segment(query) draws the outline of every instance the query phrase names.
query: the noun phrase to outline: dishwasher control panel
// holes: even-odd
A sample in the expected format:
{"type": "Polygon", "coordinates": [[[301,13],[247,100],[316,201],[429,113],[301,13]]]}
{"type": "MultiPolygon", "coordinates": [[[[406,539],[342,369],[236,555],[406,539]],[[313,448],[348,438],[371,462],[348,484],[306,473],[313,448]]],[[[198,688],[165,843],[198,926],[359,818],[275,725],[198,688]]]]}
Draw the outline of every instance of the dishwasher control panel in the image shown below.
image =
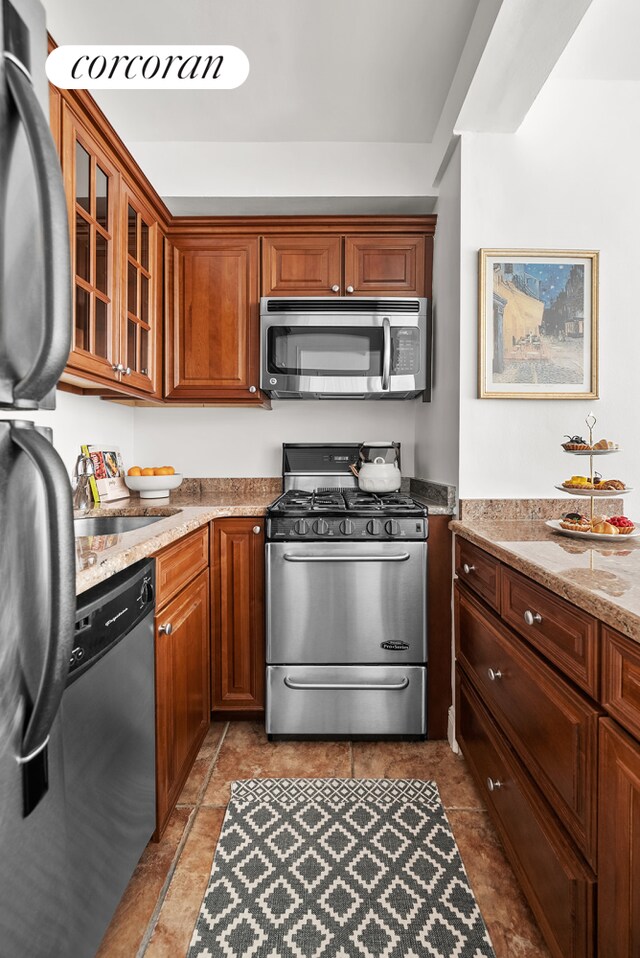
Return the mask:
{"type": "Polygon", "coordinates": [[[104,655],[133,629],[141,619],[153,612],[155,592],[155,571],[154,560],[145,560],[114,576],[78,597],[76,612],[74,642],[70,658],[68,678],[68,684],[92,662],[104,655]]]}

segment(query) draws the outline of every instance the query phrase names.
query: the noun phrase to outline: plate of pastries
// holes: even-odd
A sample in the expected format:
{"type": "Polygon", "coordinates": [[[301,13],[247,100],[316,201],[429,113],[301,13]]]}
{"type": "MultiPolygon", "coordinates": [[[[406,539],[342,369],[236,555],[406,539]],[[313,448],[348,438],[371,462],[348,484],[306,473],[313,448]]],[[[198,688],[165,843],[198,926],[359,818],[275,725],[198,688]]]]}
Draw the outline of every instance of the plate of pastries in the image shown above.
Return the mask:
{"type": "Polygon", "coordinates": [[[594,516],[592,520],[586,515],[574,512],[565,514],[561,520],[546,520],[546,525],[559,533],[572,536],[596,539],[627,539],[640,536],[639,524],[623,515],[611,516],[594,516]]]}
{"type": "Polygon", "coordinates": [[[583,437],[577,435],[573,436],[565,435],[566,441],[561,444],[563,449],[567,452],[576,455],[601,455],[617,452],[621,449],[618,444],[608,439],[602,439],[590,445],[583,437]]]}
{"type": "Polygon", "coordinates": [[[562,491],[569,491],[577,495],[610,497],[614,495],[623,495],[634,490],[622,481],[616,478],[604,479],[597,474],[592,477],[577,475],[572,476],[561,484],[554,487],[562,491]]]}

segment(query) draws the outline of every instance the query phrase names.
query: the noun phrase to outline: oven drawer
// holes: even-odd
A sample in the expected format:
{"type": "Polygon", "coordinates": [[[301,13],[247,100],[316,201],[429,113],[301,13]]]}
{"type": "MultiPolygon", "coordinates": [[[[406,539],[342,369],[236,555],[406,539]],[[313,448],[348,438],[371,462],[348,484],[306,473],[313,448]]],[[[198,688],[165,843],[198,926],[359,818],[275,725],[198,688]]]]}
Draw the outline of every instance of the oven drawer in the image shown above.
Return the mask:
{"type": "Polygon", "coordinates": [[[266,609],[267,662],[271,664],[291,663],[315,665],[330,664],[420,664],[426,662],[426,542],[397,540],[364,542],[269,542],[266,548],[266,609]]]}
{"type": "Polygon", "coordinates": [[[266,730],[269,735],[409,735],[424,736],[426,732],[426,671],[425,667],[351,666],[291,666],[278,665],[267,668],[266,730]]]}

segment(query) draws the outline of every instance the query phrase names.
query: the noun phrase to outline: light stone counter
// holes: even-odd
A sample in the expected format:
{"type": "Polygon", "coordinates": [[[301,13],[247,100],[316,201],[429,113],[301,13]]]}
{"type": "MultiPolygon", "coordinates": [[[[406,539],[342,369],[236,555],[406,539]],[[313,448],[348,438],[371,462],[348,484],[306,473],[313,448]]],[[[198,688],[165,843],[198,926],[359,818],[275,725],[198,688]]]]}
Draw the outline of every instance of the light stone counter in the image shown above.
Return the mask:
{"type": "Polygon", "coordinates": [[[81,593],[136,562],[152,555],[213,519],[237,516],[264,516],[268,505],[277,497],[279,490],[265,480],[248,485],[230,480],[227,486],[221,485],[213,490],[190,488],[185,496],[174,495],[166,499],[144,500],[134,497],[117,501],[91,511],[76,514],[77,518],[110,515],[162,515],[162,519],[141,529],[116,535],[85,536],[76,539],[76,594],[81,593]]]}
{"type": "Polygon", "coordinates": [[[614,535],[610,540],[580,540],[555,533],[541,521],[522,519],[472,519],[451,521],[450,530],[488,552],[505,564],[519,571],[629,637],[640,642],[640,538],[618,541],[614,535]]]}

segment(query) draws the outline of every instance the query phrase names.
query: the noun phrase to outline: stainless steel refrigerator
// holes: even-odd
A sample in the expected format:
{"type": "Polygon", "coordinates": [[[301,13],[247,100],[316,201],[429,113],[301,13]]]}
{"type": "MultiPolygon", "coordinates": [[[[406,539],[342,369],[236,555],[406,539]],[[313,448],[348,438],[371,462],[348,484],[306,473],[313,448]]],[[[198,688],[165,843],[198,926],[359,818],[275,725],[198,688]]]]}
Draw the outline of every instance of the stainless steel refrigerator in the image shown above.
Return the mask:
{"type": "Polygon", "coordinates": [[[51,433],[29,420],[30,411],[54,408],[54,390],[69,353],[71,334],[71,288],[67,213],[60,169],[48,122],[48,90],[44,67],[48,43],[43,9],[37,0],[0,0],[0,958],[66,958],[69,900],[60,709],[72,646],[75,612],[75,564],[70,483],[65,468],[51,444],[51,433]]]}

